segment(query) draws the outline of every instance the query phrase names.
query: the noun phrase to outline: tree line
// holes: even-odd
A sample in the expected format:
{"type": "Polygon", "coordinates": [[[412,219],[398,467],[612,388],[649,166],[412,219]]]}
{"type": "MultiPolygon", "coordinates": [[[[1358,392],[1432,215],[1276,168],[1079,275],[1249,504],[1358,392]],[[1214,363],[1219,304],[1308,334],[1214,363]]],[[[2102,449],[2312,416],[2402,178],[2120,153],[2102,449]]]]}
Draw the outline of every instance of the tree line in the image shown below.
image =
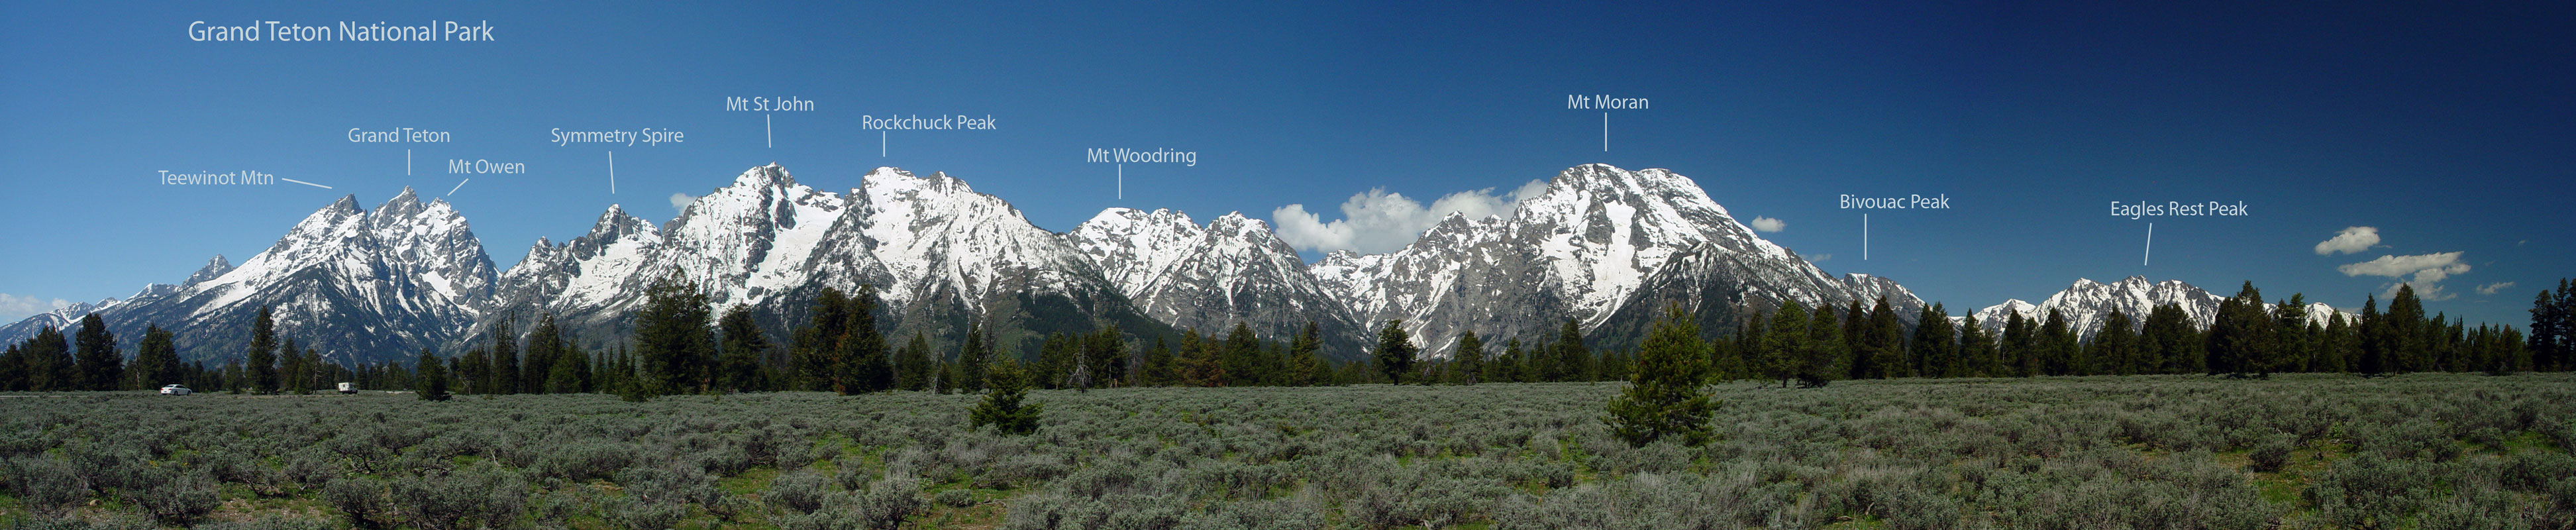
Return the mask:
{"type": "MultiPolygon", "coordinates": [[[[96,314],[85,316],[70,337],[51,327],[0,352],[0,391],[142,390],[176,382],[204,392],[305,393],[347,381],[369,389],[423,389],[435,382],[440,394],[611,393],[639,400],[669,394],[803,390],[853,394],[882,391],[979,392],[989,388],[992,367],[1008,361],[1030,387],[1057,389],[1138,386],[1297,386],[1372,383],[1455,384],[1627,380],[1635,373],[1636,354],[1621,350],[1591,351],[1576,320],[1567,319],[1553,337],[1509,338],[1497,347],[1470,331],[1459,334],[1452,355],[1430,359],[1397,320],[1384,323],[1367,358],[1346,363],[1324,356],[1319,328],[1312,321],[1288,337],[1260,337],[1243,322],[1222,333],[1186,328],[1175,336],[1133,336],[1110,324],[1088,332],[1047,334],[1031,351],[1007,352],[984,323],[971,323],[956,348],[936,349],[925,334],[888,338],[876,323],[882,303],[870,285],[849,293],[828,287],[812,300],[807,318],[776,344],[746,306],[716,315],[701,288],[675,276],[654,283],[635,317],[632,337],[599,350],[585,349],[549,315],[541,315],[523,338],[513,316],[492,321],[482,343],[445,358],[426,348],[414,360],[342,365],[278,332],[269,307],[258,312],[242,356],[215,367],[179,360],[172,332],[149,325],[129,358],[96,314]]],[[[2302,294],[2269,303],[2250,282],[2220,304],[2212,324],[2202,329],[2180,305],[2166,304],[2144,315],[2108,314],[2089,339],[2055,310],[2033,319],[2012,311],[1992,334],[1972,315],[1954,322],[1937,302],[1907,331],[1886,301],[1810,308],[1793,301],[1749,316],[1722,335],[1706,338],[1708,372],[1714,380],[1761,379],[1817,387],[1834,380],[1903,377],[2002,377],[2203,373],[2259,377],[2278,372],[2338,372],[2378,375],[2424,371],[2508,373],[2576,369],[2576,285],[2563,280],[2536,295],[2529,332],[2426,313],[2412,286],[2400,286],[2383,312],[2373,295],[2356,318],[2311,319],[2302,294]]]]}

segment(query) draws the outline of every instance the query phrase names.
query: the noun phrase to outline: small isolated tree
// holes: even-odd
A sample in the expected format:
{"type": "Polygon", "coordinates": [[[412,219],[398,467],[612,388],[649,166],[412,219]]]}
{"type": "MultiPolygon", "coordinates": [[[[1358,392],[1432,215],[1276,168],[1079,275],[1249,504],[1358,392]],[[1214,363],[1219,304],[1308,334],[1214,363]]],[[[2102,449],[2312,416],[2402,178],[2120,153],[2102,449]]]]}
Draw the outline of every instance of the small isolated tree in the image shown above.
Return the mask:
{"type": "Polygon", "coordinates": [[[1408,333],[1401,328],[1402,320],[1389,320],[1379,334],[1379,341],[1375,356],[1381,370],[1385,372],[1391,384],[1401,384],[1403,375],[1410,373],[1415,355],[1420,349],[1412,343],[1408,333]]]}
{"type": "Polygon", "coordinates": [[[1024,435],[1032,433],[1038,428],[1038,422],[1043,404],[1025,402],[1028,385],[1026,370],[1013,361],[1007,359],[991,366],[985,375],[990,389],[982,402],[970,411],[971,428],[979,428],[988,424],[994,425],[998,433],[1009,435],[1024,435]]]}
{"type": "Polygon", "coordinates": [[[1642,345],[1627,387],[1607,405],[1608,415],[1603,418],[1614,434],[1633,446],[1642,446],[1666,436],[1678,436],[1685,445],[1696,446],[1706,443],[1711,436],[1710,420],[1716,403],[1702,387],[1710,370],[1708,347],[1701,337],[1694,317],[1677,305],[1667,306],[1665,318],[1655,323],[1642,345]]]}
{"type": "Polygon", "coordinates": [[[435,401],[443,401],[449,399],[448,386],[448,378],[445,372],[443,363],[429,348],[423,348],[415,366],[417,370],[418,398],[422,400],[435,401]]]}

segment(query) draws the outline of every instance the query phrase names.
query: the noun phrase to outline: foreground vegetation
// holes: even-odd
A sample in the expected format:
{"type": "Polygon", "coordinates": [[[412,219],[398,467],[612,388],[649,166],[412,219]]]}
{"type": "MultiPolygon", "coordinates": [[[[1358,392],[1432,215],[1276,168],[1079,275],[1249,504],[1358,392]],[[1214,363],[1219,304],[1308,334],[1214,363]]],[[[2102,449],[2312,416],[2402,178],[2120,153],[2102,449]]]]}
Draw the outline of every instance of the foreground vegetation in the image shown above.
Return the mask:
{"type": "Polygon", "coordinates": [[[1715,386],[1716,415],[1705,445],[1625,444],[1601,418],[1622,383],[1038,390],[1025,396],[1046,411],[1034,435],[1009,436],[968,425],[977,396],[908,391],[846,396],[817,392],[674,396],[637,404],[601,394],[469,396],[438,403],[389,394],[277,396],[98,394],[0,399],[0,527],[517,528],[1634,528],[1997,527],[2038,528],[2566,528],[2576,523],[2576,376],[2412,374],[2382,378],[2295,374],[2263,380],[2184,376],[1853,381],[1805,391],[1746,381],[1715,386]]]}

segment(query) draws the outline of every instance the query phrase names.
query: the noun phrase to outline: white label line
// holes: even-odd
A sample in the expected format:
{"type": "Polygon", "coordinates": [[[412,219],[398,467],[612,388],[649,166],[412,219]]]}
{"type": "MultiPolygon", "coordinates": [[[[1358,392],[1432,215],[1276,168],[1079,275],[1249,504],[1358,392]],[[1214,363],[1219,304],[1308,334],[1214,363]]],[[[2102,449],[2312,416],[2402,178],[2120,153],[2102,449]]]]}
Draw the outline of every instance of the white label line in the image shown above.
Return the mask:
{"type": "Polygon", "coordinates": [[[288,182],[324,188],[325,189],[332,189],[332,187],[318,184],[280,177],[278,180],[282,180],[288,182]]]}
{"type": "Polygon", "coordinates": [[[1863,258],[1865,261],[1869,259],[1869,229],[1868,214],[1864,213],[1864,229],[1863,233],[1864,237],[1864,251],[1863,258]]]}
{"type": "Polygon", "coordinates": [[[614,153],[611,151],[607,153],[609,174],[609,182],[612,194],[616,194],[616,185],[614,177],[614,153]]]}
{"type": "Polygon", "coordinates": [[[406,148],[406,176],[412,175],[412,158],[413,160],[412,150],[406,148]]]}
{"type": "Polygon", "coordinates": [[[881,131],[881,148],[880,157],[886,157],[886,131],[881,131]]]}
{"type": "Polygon", "coordinates": [[[1603,112],[1603,151],[1608,152],[1607,142],[1608,138],[1608,112],[1603,112]]]}
{"type": "Polygon", "coordinates": [[[451,190],[446,196],[451,196],[467,182],[470,182],[470,178],[461,181],[454,187],[451,190]]]}
{"type": "Polygon", "coordinates": [[[2152,223],[2149,223],[2144,254],[2142,256],[2142,266],[2147,266],[2152,252],[2152,223]]]}
{"type": "Polygon", "coordinates": [[[772,127],[772,120],[770,115],[764,114],[764,128],[766,140],[769,147],[774,148],[774,131],[772,127]]]}
{"type": "Polygon", "coordinates": [[[1123,164],[1117,164],[1117,197],[1119,200],[1123,200],[1123,164]]]}

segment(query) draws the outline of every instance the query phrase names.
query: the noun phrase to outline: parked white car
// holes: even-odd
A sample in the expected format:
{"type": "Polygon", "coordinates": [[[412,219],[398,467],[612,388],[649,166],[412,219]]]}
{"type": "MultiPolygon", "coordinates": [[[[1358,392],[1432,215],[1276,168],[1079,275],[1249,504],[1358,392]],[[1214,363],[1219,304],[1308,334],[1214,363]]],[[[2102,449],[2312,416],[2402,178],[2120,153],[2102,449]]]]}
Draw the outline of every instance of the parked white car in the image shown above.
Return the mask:
{"type": "Polygon", "coordinates": [[[188,395],[192,393],[190,389],[181,384],[170,384],[160,388],[159,392],[163,395],[188,395]]]}
{"type": "Polygon", "coordinates": [[[337,391],[341,394],[354,394],[358,391],[354,383],[348,382],[337,383],[337,391]]]}

